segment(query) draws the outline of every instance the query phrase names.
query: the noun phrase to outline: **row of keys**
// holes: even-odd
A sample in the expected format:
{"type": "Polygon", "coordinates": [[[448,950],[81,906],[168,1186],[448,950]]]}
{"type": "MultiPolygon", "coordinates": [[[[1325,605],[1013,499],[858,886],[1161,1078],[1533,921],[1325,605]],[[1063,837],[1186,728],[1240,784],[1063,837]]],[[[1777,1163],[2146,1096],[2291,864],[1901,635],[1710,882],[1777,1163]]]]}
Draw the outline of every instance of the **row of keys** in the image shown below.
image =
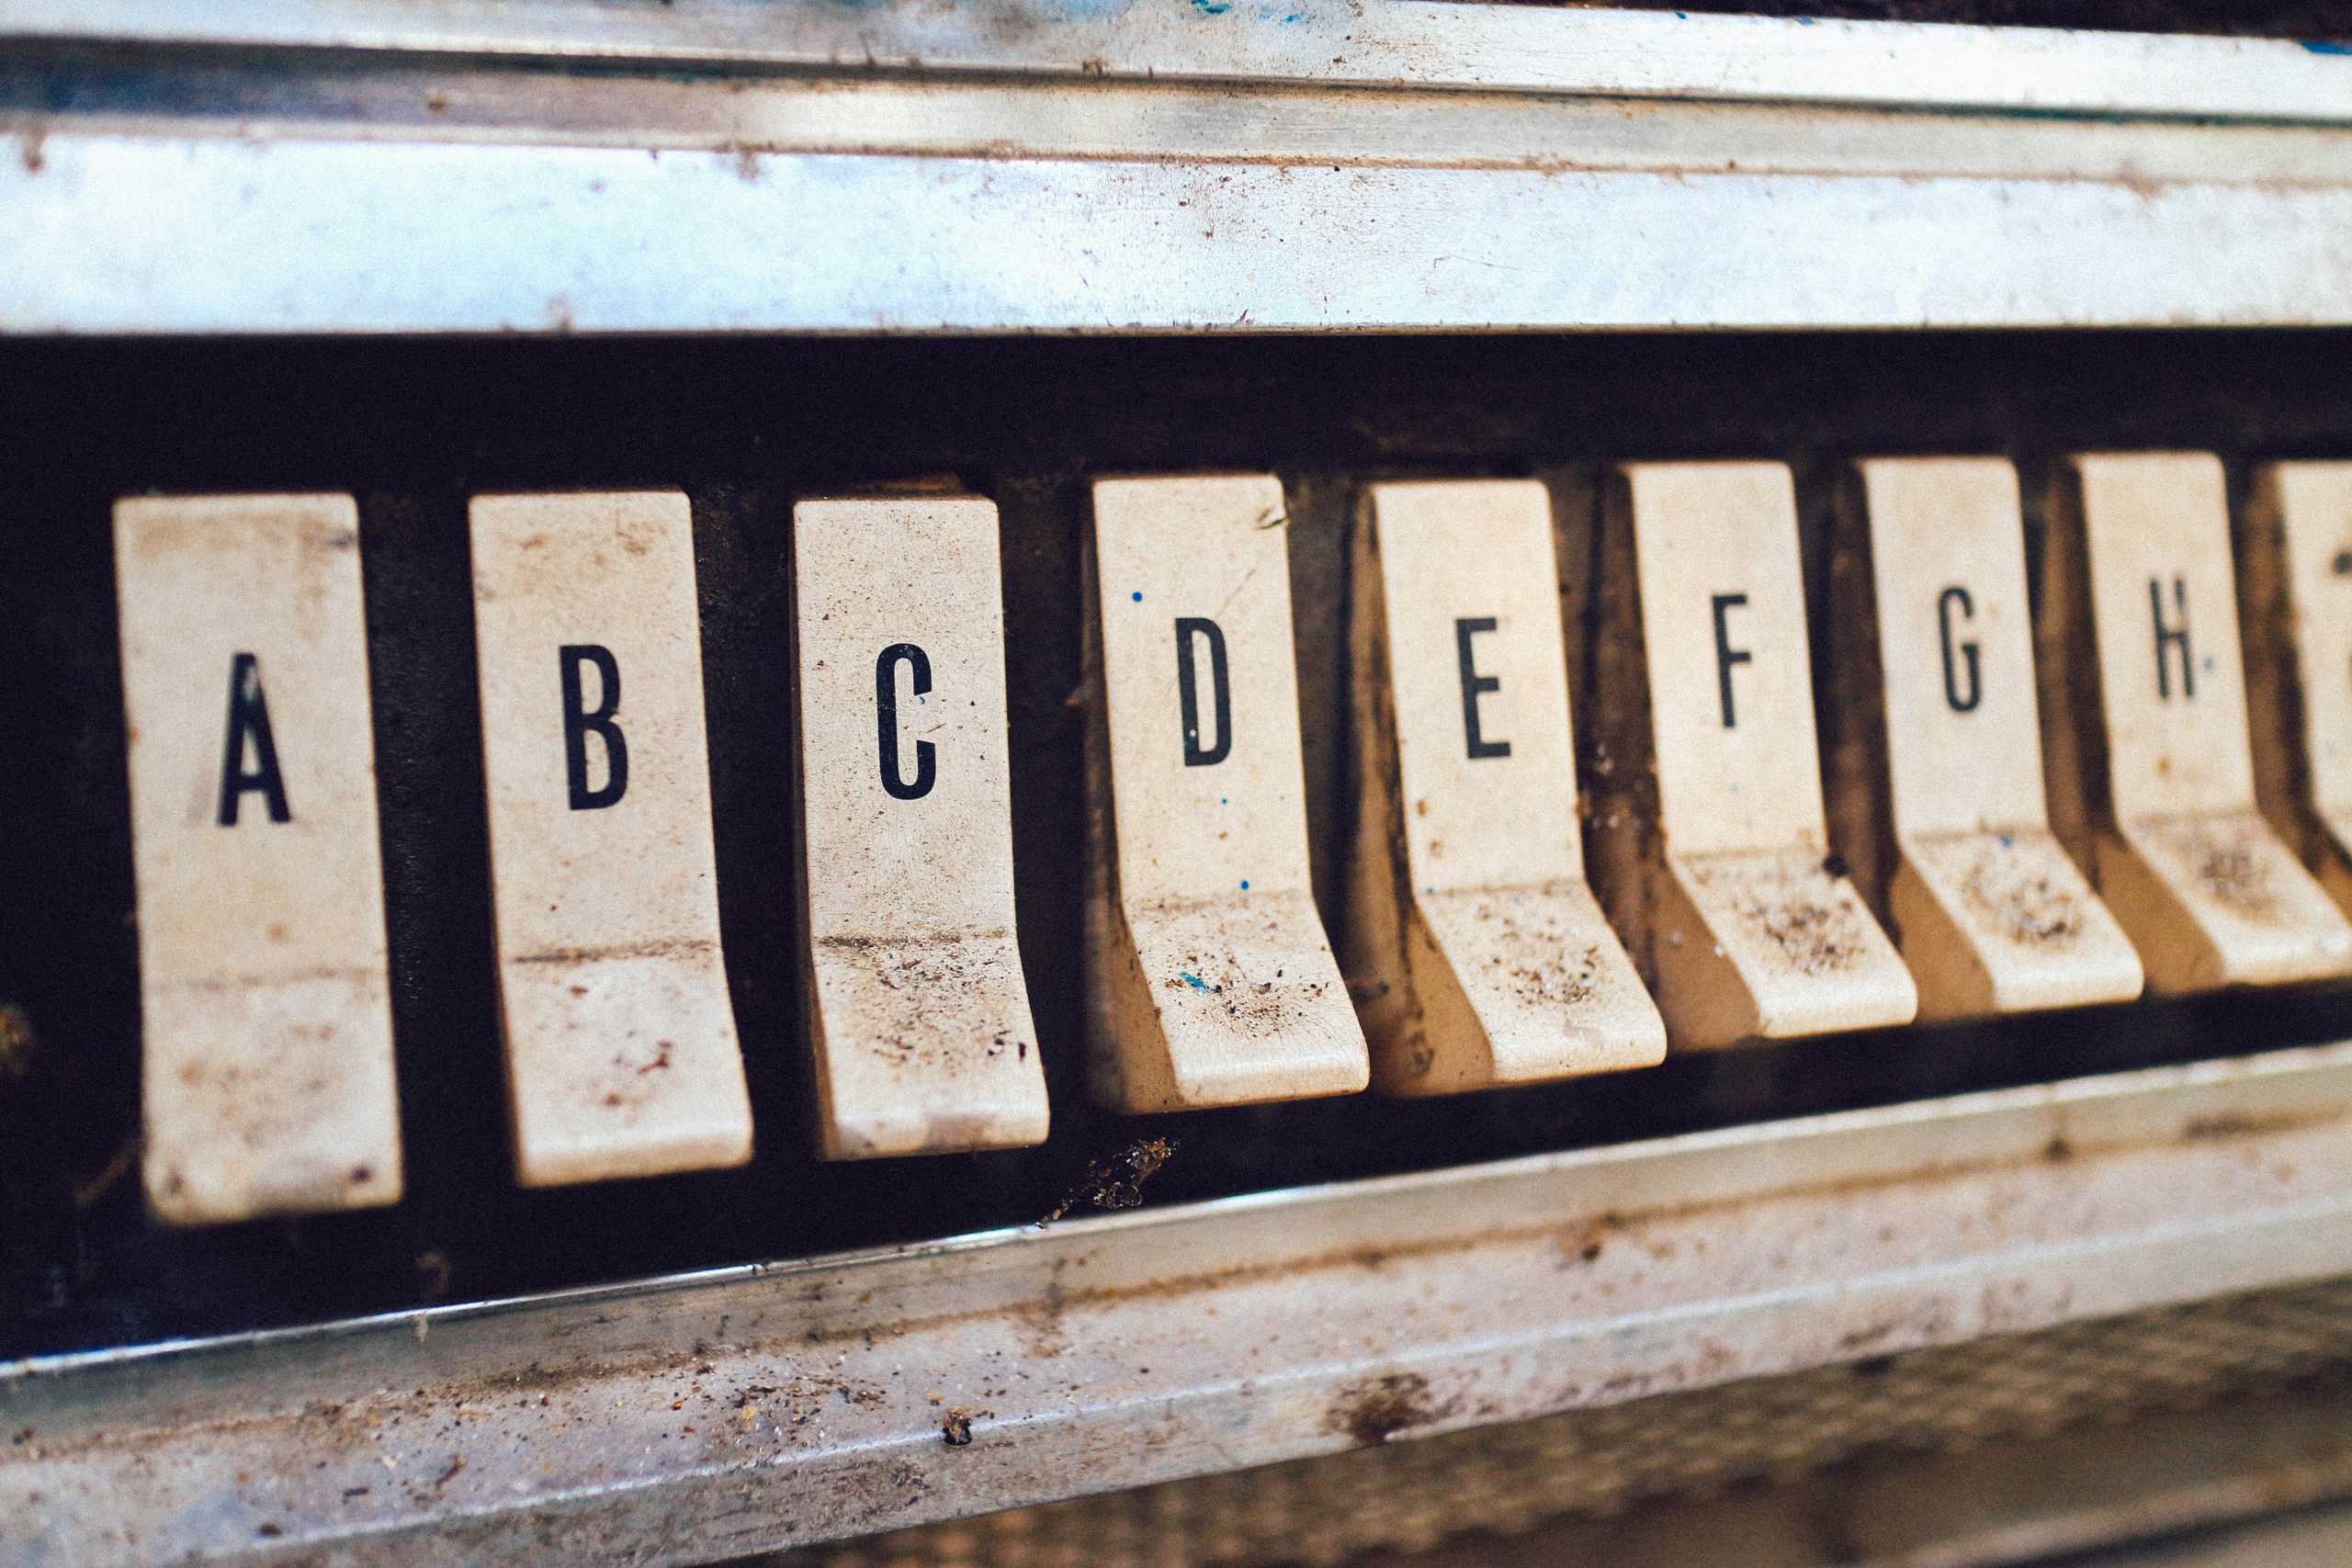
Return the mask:
{"type": "MultiPolygon", "coordinates": [[[[1776,463],[1632,464],[1610,476],[1588,559],[1561,570],[1551,495],[1531,480],[1374,484],[1355,532],[1354,700],[1362,796],[1337,955],[1311,893],[1283,489],[1270,475],[1108,479],[1095,484],[1088,613],[1090,1078],[1097,1099],[1135,1112],[1351,1092],[1442,1093],[1637,1066],[1679,1049],[2205,988],[2352,974],[2352,864],[2335,836],[2352,813],[2352,464],[2266,469],[2249,513],[2248,583],[2281,630],[2241,644],[2222,468],[2201,454],[2076,457],[2055,498],[2040,619],[2030,604],[2016,474],[1998,459],[1871,460],[1849,476],[1825,627],[1809,628],[1790,471],[1776,463]],[[1572,714],[1563,597],[1597,622],[1585,714],[1572,714]],[[1818,743],[1809,630],[1832,650],[1818,743]],[[2281,703],[2249,715],[2243,656],[2281,703]]],[[[396,1201],[401,1169],[356,514],[348,496],[126,499],[115,513],[145,1035],[146,1187],[158,1214],[186,1224],[396,1201]]],[[[720,951],[690,515],[683,494],[480,496],[469,513],[500,998],[519,1179],[541,1185],[727,1166],[749,1158],[752,1126],[720,951]]],[[[1044,1138],[1048,1111],[1015,932],[996,510],[971,495],[802,501],[793,532],[797,874],[821,1154],[854,1157],[1021,1145],[1044,1138]]]]}

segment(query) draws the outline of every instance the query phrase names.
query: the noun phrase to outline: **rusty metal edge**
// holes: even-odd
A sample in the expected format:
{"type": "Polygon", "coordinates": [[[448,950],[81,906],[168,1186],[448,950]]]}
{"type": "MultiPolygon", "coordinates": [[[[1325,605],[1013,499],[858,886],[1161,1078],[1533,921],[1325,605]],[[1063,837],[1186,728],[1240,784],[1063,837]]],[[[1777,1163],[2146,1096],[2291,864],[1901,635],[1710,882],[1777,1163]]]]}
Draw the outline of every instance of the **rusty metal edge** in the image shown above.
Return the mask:
{"type": "Polygon", "coordinates": [[[2033,112],[2343,120],[2352,117],[2352,60],[2292,40],[1398,0],[1253,0],[1211,6],[1156,0],[1104,5],[1062,0],[984,0],[952,6],[906,0],[844,7],[823,0],[694,0],[656,7],[565,0],[452,0],[422,8],[395,0],[0,0],[0,38],[484,54],[555,59],[1297,82],[1804,102],[1931,105],[2033,112]]]}
{"type": "Polygon", "coordinates": [[[558,1548],[586,1562],[697,1561],[2081,1319],[2352,1272],[2351,1043],[970,1237],[912,1247],[218,1339],[15,1363],[0,1382],[0,1560],[40,1563],[284,1560],[331,1550],[340,1562],[401,1562],[558,1548]]]}
{"type": "Polygon", "coordinates": [[[2336,183],[2291,187],[2214,179],[2136,189],[2130,181],[1259,164],[708,152],[668,154],[622,148],[117,134],[59,126],[24,130],[0,175],[0,333],[1057,333],[1828,328],[2313,325],[2352,322],[2352,215],[2336,183]]]}

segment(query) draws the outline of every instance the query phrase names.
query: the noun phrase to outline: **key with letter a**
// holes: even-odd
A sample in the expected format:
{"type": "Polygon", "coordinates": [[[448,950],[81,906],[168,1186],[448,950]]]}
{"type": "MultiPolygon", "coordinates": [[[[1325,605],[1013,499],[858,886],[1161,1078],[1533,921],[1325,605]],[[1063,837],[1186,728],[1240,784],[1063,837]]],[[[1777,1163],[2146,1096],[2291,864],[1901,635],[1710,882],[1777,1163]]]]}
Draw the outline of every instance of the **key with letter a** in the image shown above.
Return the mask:
{"type": "Polygon", "coordinates": [[[2139,951],[2151,988],[2166,993],[2305,979],[2352,972],[2352,927],[2257,811],[2223,475],[2220,460],[2205,453],[2077,456],[2062,471],[2052,510],[2043,670],[2053,819],[2139,951]]]}
{"type": "Polygon", "coordinates": [[[1791,473],[1779,463],[1628,464],[1611,482],[1603,530],[1604,628],[1595,655],[1600,700],[1586,708],[1610,720],[1596,763],[1601,892],[1615,923],[1652,984],[1674,1047],[1693,1048],[1908,1022],[1917,1005],[1912,978],[1849,881],[1829,857],[1816,749],[1804,601],[1791,473]]]}
{"type": "Polygon", "coordinates": [[[1353,616],[1361,795],[1346,962],[1373,1050],[1374,1084],[1387,1093],[1441,1093],[1655,1064],[1666,1054],[1665,1026],[1584,879],[1566,669],[1548,496],[1539,482],[1524,480],[1383,484],[1371,487],[1357,520],[1353,616]]]}
{"type": "Polygon", "coordinates": [[[2020,511],[2015,469],[1998,458],[1913,458],[1862,461],[1846,489],[1838,547],[1853,579],[1838,631],[1851,637],[1838,679],[1841,682],[1832,812],[1838,843],[1866,895],[1892,918],[1899,946],[1919,988],[1921,1017],[1938,1019],[2130,999],[2142,989],[2142,968],[2130,942],[2048,827],[2020,511]]]}
{"type": "Polygon", "coordinates": [[[394,1202],[402,1188],[356,509],[347,495],[125,499],[114,513],[129,754],[143,1029],[144,1181],[156,1213],[183,1224],[394,1202]]]}
{"type": "Polygon", "coordinates": [[[998,523],[995,504],[975,496],[807,500],[795,506],[796,670],[801,755],[802,895],[808,944],[808,1032],[815,1060],[820,1149],[830,1158],[922,1154],[1038,1144],[1048,1131],[1046,1087],[1016,941],[998,523]]]}
{"type": "Polygon", "coordinates": [[[471,502],[472,555],[499,976],[520,1179],[536,1186],[738,1165],[751,1155],[751,1115],[721,956],[691,520],[682,493],[484,495],[471,502]]]}
{"type": "Polygon", "coordinates": [[[1360,1090],[1369,1077],[1365,1043],[1315,906],[1310,887],[1283,490],[1272,476],[1108,479],[1094,484],[1089,783],[1093,841],[1088,942],[1093,1088],[1105,1104],[1134,1112],[1300,1098],[1360,1090]]]}

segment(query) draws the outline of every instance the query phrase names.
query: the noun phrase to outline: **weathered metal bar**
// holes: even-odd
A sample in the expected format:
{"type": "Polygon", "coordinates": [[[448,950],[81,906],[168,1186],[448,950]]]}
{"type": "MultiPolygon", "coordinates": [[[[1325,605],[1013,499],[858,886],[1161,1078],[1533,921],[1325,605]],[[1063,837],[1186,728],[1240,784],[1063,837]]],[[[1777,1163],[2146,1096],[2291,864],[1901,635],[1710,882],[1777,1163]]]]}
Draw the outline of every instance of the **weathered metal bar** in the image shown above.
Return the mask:
{"type": "Polygon", "coordinates": [[[1812,102],[1927,105],[2031,111],[2341,121],[2352,118],[2352,61],[2328,46],[2287,39],[2227,39],[1405,0],[1253,0],[1215,5],[1175,0],[996,0],[944,6],[910,0],[844,7],[823,0],[692,0],[656,8],[592,0],[452,0],[423,9],[390,0],[3,0],[0,36],[635,60],[1282,81],[1812,102]]]}
{"type": "Polygon", "coordinates": [[[705,1559],[1264,1461],[2352,1271],[2352,1043],[961,1239],[927,1247],[245,1337],[23,1362],[0,1374],[0,1517],[30,1523],[11,1551],[35,1564],[266,1560],[334,1550],[339,1562],[395,1563],[556,1548],[584,1562],[705,1559]]]}
{"type": "Polygon", "coordinates": [[[0,330],[17,333],[247,332],[1030,332],[2305,324],[2352,321],[2352,209],[2339,186],[1855,176],[721,153],[660,154],[622,149],[153,137],[59,128],[0,164],[0,330]]]}

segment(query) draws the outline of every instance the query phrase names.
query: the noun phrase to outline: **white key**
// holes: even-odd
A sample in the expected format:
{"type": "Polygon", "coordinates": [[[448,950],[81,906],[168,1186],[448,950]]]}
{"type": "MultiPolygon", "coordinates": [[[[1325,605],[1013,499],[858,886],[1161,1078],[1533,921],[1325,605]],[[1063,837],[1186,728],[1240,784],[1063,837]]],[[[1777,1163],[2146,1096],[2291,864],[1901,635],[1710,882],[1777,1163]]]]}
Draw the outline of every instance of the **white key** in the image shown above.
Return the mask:
{"type": "Polygon", "coordinates": [[[797,671],[801,756],[802,887],[812,984],[809,1014],[823,1155],[836,1159],[1036,1145],[1047,1135],[1047,1098],[1016,939],[998,521],[994,503],[974,496],[806,500],[795,507],[797,671]]]}
{"type": "Polygon", "coordinates": [[[1922,1018],[1943,1019],[2131,999],[2143,988],[2142,968],[2129,941],[2048,827],[2020,508],[2015,469],[1999,458],[1873,459],[1858,465],[1866,506],[1879,689],[1852,695],[1877,707],[1884,748],[1871,761],[1884,776],[1861,814],[1886,813],[1899,856],[1885,890],[1902,952],[1919,988],[1922,1018]]]}
{"type": "Polygon", "coordinates": [[[2259,796],[2277,828],[2302,844],[2304,861],[2341,907],[2352,908],[2352,462],[2301,461],[2269,465],[2256,474],[2245,571],[2256,578],[2256,598],[2268,614],[2247,644],[2249,685],[2259,694],[2270,682],[2270,696],[2250,711],[2259,796]]]}
{"type": "Polygon", "coordinates": [[[1911,977],[1849,879],[1830,867],[1815,729],[1804,602],[1791,474],[1778,463],[1628,464],[1611,488],[1608,625],[1601,695],[1622,738],[1608,758],[1614,793],[1601,807],[1603,834],[1633,836],[1631,853],[1611,852],[1605,897],[1619,930],[1649,975],[1674,1047],[1697,1048],[1908,1022],[1917,1003],[1911,977]]]}
{"type": "Polygon", "coordinates": [[[1435,1094],[1651,1065],[1666,1054],[1665,1026],[1584,879],[1566,669],[1548,497],[1540,482],[1502,480],[1373,485],[1358,522],[1353,608],[1361,793],[1346,964],[1373,1048],[1374,1083],[1386,1093],[1435,1094]]]}
{"type": "Polygon", "coordinates": [[[2052,728],[2070,740],[2069,766],[2053,780],[2061,826],[2087,848],[2100,892],[2139,951],[2151,988],[2166,993],[2305,979],[2352,972],[2352,928],[2257,811],[2242,663],[2224,479],[2219,459],[2205,453],[2077,456],[2053,511],[2052,642],[2095,670],[2098,705],[2052,728]]]}
{"type": "Polygon", "coordinates": [[[483,495],[471,502],[473,570],[499,974],[519,1179],[534,1187],[737,1165],[751,1156],[751,1115],[721,955],[690,512],[681,493],[483,495]]]}
{"type": "Polygon", "coordinates": [[[1089,772],[1095,840],[1089,934],[1094,1093],[1110,1107],[1135,1111],[1294,1099],[1361,1090],[1369,1078],[1365,1043],[1314,904],[1309,879],[1283,493],[1272,476],[1098,480],[1093,489],[1095,706],[1089,772]]]}
{"type": "Polygon", "coordinates": [[[402,1188],[356,509],[348,495],[124,499],[114,513],[127,721],[143,1023],[144,1184],[156,1214],[179,1224],[393,1203],[402,1188]]]}

